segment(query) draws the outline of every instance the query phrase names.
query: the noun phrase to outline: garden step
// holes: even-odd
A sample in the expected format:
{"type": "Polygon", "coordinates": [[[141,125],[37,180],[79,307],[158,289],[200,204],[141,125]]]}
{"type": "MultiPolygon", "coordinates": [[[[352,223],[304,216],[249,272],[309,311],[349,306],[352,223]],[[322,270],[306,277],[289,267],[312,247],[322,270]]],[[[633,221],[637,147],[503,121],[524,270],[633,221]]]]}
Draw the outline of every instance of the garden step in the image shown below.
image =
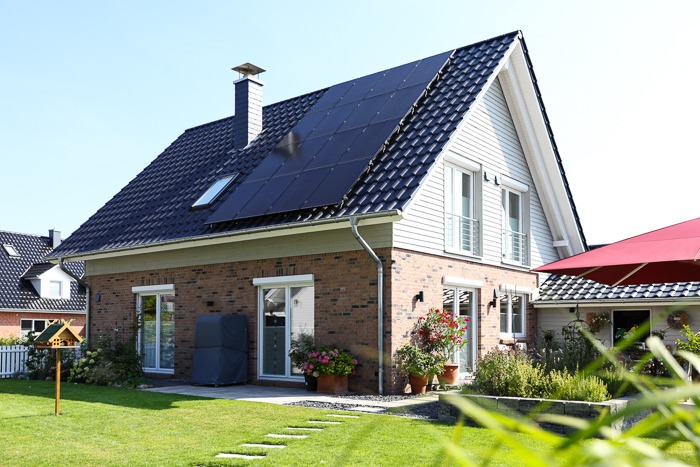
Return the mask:
{"type": "Polygon", "coordinates": [[[310,431],[321,431],[325,430],[323,428],[305,427],[289,427],[286,429],[291,430],[310,431]]]}
{"type": "Polygon", "coordinates": [[[341,418],[358,419],[361,417],[356,415],[335,414],[326,414],[326,416],[331,417],[341,418]]]}
{"type": "Polygon", "coordinates": [[[308,436],[306,435],[283,434],[282,434],[267,434],[266,437],[277,438],[290,438],[301,439],[308,438],[308,436]]]}
{"type": "Polygon", "coordinates": [[[336,421],[316,420],[309,420],[308,423],[317,424],[339,425],[342,424],[342,422],[336,421]]]}
{"type": "Polygon", "coordinates": [[[261,459],[265,458],[265,455],[250,455],[246,454],[226,453],[221,453],[214,457],[219,458],[224,458],[247,459],[261,459]]]}
{"type": "Polygon", "coordinates": [[[263,448],[279,449],[283,449],[286,448],[286,445],[278,444],[273,444],[253,443],[246,443],[239,445],[242,447],[263,448]]]}

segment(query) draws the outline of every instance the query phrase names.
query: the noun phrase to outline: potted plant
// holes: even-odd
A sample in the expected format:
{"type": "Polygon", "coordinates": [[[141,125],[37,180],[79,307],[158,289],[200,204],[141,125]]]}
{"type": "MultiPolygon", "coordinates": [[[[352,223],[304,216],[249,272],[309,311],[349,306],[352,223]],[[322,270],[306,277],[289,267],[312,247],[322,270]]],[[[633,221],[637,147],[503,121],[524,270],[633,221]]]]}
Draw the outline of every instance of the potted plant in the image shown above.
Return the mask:
{"type": "Polygon", "coordinates": [[[305,383],[305,388],[309,391],[317,391],[317,378],[311,374],[304,372],[303,367],[308,358],[308,355],[316,350],[313,334],[305,332],[299,332],[294,339],[293,337],[290,347],[289,356],[293,365],[298,368],[304,373],[305,383]]]}
{"type": "Polygon", "coordinates": [[[443,356],[443,373],[438,375],[438,379],[445,384],[454,384],[458,376],[458,365],[452,361],[456,353],[466,342],[464,335],[468,330],[469,318],[464,318],[449,311],[431,308],[425,317],[420,317],[417,324],[417,332],[419,345],[425,352],[435,352],[443,356]]]}
{"type": "Polygon", "coordinates": [[[337,394],[343,394],[348,392],[348,376],[354,373],[354,369],[358,362],[352,355],[337,346],[324,346],[319,349],[309,353],[306,360],[302,366],[302,370],[305,374],[309,374],[318,378],[318,382],[317,391],[322,393],[337,394]]]}
{"type": "Polygon", "coordinates": [[[414,344],[406,343],[396,351],[395,356],[396,363],[401,370],[408,375],[412,394],[424,394],[427,386],[430,375],[439,374],[443,373],[443,366],[442,355],[436,352],[426,352],[414,344]]]}

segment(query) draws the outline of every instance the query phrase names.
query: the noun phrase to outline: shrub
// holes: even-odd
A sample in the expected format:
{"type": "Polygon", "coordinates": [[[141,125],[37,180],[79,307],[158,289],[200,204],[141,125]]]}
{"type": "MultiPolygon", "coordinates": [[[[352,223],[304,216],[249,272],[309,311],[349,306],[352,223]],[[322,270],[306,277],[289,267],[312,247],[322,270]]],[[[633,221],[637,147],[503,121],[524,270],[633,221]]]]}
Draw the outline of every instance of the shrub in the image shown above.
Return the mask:
{"type": "Polygon", "coordinates": [[[308,354],[308,359],[302,366],[302,371],[306,374],[318,377],[320,375],[337,375],[346,376],[354,373],[355,366],[358,362],[353,357],[353,356],[337,346],[325,346],[308,354]]]}
{"type": "Polygon", "coordinates": [[[27,338],[23,337],[19,337],[12,335],[11,335],[4,337],[0,337],[0,346],[7,346],[20,345],[25,343],[27,338]]]}
{"type": "Polygon", "coordinates": [[[141,357],[138,353],[133,339],[125,342],[112,343],[108,337],[104,337],[99,340],[97,346],[92,350],[85,340],[82,346],[82,356],[78,361],[74,362],[70,371],[69,381],[100,385],[114,385],[135,386],[143,382],[144,377],[143,373],[141,357]]]}
{"type": "Polygon", "coordinates": [[[547,384],[544,369],[541,365],[532,363],[525,353],[517,351],[510,351],[492,350],[479,360],[473,381],[472,388],[479,393],[497,396],[524,397],[543,397],[547,390],[547,384]]]}
{"type": "Polygon", "coordinates": [[[596,374],[596,375],[605,385],[610,395],[614,398],[637,394],[638,392],[636,388],[622,375],[620,371],[614,370],[603,370],[596,374]]]}
{"type": "Polygon", "coordinates": [[[550,384],[549,393],[546,398],[565,400],[570,400],[592,402],[599,402],[611,399],[607,387],[603,381],[598,377],[579,373],[574,376],[565,371],[552,371],[548,376],[550,384]]]}

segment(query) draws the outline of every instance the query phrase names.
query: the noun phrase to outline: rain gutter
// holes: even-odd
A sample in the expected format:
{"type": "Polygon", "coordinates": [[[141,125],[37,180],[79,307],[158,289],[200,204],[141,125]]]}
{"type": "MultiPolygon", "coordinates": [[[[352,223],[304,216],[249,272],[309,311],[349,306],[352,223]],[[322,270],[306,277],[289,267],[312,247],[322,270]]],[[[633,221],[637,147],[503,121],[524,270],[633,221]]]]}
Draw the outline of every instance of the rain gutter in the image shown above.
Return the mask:
{"type": "Polygon", "coordinates": [[[384,392],[383,383],[384,369],[383,354],[384,344],[383,333],[383,316],[384,312],[383,301],[383,266],[381,260],[359,233],[357,227],[357,221],[355,216],[350,216],[350,222],[352,233],[360,244],[367,252],[377,265],[377,293],[378,345],[378,394],[382,396],[384,392]]]}
{"type": "Polygon", "coordinates": [[[90,300],[91,290],[87,282],[86,282],[81,278],[77,276],[66,268],[62,257],[58,257],[58,265],[60,269],[71,277],[75,279],[78,283],[84,287],[86,291],[85,304],[85,314],[86,318],[85,331],[85,340],[88,340],[89,336],[90,312],[90,300]]]}

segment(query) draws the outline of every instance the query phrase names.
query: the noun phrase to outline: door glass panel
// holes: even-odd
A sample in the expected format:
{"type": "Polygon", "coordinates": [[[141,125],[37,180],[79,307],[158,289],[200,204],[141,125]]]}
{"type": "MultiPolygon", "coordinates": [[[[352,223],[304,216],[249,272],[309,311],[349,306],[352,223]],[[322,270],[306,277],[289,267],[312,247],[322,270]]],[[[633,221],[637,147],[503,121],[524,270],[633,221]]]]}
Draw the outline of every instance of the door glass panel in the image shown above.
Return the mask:
{"type": "Polygon", "coordinates": [[[286,371],[286,343],[285,339],[286,319],[286,288],[270,288],[262,290],[263,298],[263,319],[262,352],[263,374],[272,375],[285,375],[286,371]]]}
{"type": "MultiPolygon", "coordinates": [[[[313,287],[291,287],[290,290],[290,329],[291,335],[290,341],[298,339],[301,334],[308,334],[313,336],[314,330],[313,297],[313,287]]],[[[298,367],[292,367],[291,372],[294,375],[301,375],[302,373],[298,367]]]]}
{"type": "Polygon", "coordinates": [[[157,319],[157,311],[156,306],[157,296],[151,295],[149,296],[141,296],[142,331],[141,348],[141,352],[143,356],[143,366],[146,368],[156,368],[157,319]]]}
{"type": "Polygon", "coordinates": [[[174,369],[174,299],[175,295],[160,295],[160,328],[159,339],[160,361],[159,368],[164,369],[174,369]]]}
{"type": "Polygon", "coordinates": [[[515,295],[511,297],[512,303],[512,332],[515,334],[523,334],[523,309],[524,301],[522,296],[515,295]]]}
{"type": "Polygon", "coordinates": [[[499,302],[500,304],[500,333],[509,333],[508,324],[508,305],[509,307],[507,296],[503,296],[499,302]]]}
{"type": "Polygon", "coordinates": [[[518,193],[508,192],[508,209],[509,225],[510,229],[514,232],[520,232],[520,221],[521,217],[520,212],[520,202],[518,193]]]}
{"type": "Polygon", "coordinates": [[[464,337],[466,344],[460,349],[459,354],[460,374],[464,376],[472,372],[472,366],[474,361],[473,348],[473,343],[474,329],[472,317],[473,292],[458,289],[459,303],[459,315],[467,322],[468,330],[464,337]]]}

